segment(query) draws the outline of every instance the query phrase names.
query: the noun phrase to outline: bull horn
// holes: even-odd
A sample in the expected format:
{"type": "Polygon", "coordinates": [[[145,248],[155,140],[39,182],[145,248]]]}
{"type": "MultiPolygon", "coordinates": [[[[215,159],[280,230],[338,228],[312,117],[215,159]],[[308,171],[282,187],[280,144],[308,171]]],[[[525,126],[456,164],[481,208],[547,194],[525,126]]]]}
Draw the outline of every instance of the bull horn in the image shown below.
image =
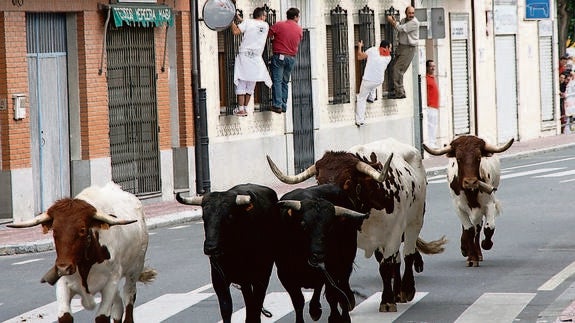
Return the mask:
{"type": "Polygon", "coordinates": [[[202,203],[203,197],[201,196],[183,197],[180,192],[176,194],[176,199],[179,203],[189,205],[201,205],[202,203]]]}
{"type": "Polygon", "coordinates": [[[301,201],[295,200],[282,200],[278,201],[278,203],[280,206],[284,206],[295,210],[298,211],[301,209],[301,201]]]}
{"type": "Polygon", "coordinates": [[[30,220],[17,223],[15,223],[7,224],[7,227],[16,228],[23,228],[35,226],[40,224],[51,220],[51,218],[47,213],[43,213],[39,215],[30,220]]]}
{"type": "Polygon", "coordinates": [[[514,141],[514,138],[511,138],[505,145],[501,146],[496,146],[486,143],[485,146],[484,150],[490,153],[500,153],[505,151],[510,148],[514,141]]]}
{"type": "Polygon", "coordinates": [[[360,161],[356,164],[356,168],[358,171],[370,176],[371,177],[375,180],[379,182],[384,182],[386,179],[388,171],[391,161],[393,157],[393,153],[391,153],[383,167],[383,170],[380,172],[375,169],[375,168],[364,162],[360,161]]]}
{"type": "Polygon", "coordinates": [[[432,155],[439,156],[447,153],[451,151],[451,145],[448,145],[442,148],[435,149],[429,147],[424,144],[423,143],[423,147],[425,151],[432,155]]]}
{"type": "Polygon", "coordinates": [[[275,176],[281,181],[287,184],[295,184],[300,183],[316,175],[316,171],[315,164],[311,166],[302,172],[296,175],[284,175],[279,169],[268,155],[266,155],[267,160],[270,167],[275,176]]]}
{"type": "Polygon", "coordinates": [[[93,218],[97,220],[99,220],[108,224],[111,226],[116,225],[121,225],[130,224],[136,222],[137,222],[137,220],[119,219],[108,214],[104,213],[100,211],[98,211],[94,214],[93,218]]]}
{"type": "Polygon", "coordinates": [[[249,195],[237,195],[236,198],[236,205],[245,205],[250,203],[251,201],[251,196],[249,195]]]}
{"type": "Polygon", "coordinates": [[[338,216],[343,216],[355,218],[364,218],[368,215],[367,214],[359,212],[346,208],[338,206],[334,206],[335,210],[335,215],[338,216]]]}
{"type": "Polygon", "coordinates": [[[484,193],[490,194],[495,191],[498,189],[494,187],[493,186],[482,181],[479,181],[479,190],[484,193]]]}

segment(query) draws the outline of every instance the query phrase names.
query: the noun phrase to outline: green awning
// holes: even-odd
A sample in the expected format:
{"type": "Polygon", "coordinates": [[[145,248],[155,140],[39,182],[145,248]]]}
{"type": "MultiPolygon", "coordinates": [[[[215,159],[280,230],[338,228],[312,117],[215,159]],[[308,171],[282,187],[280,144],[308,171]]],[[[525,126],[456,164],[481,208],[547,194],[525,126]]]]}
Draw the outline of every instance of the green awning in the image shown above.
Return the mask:
{"type": "Polygon", "coordinates": [[[174,22],[172,9],[166,5],[160,4],[122,3],[124,4],[109,4],[109,7],[113,13],[114,23],[116,27],[121,27],[124,23],[130,26],[157,27],[167,24],[168,26],[172,26],[174,22]]]}

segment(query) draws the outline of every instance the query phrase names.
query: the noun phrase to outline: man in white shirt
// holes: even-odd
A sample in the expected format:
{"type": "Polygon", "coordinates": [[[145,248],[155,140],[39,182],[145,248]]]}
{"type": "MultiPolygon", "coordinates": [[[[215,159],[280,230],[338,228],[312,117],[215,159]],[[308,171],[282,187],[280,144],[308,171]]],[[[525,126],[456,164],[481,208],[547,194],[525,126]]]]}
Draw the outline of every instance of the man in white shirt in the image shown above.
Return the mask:
{"type": "Polygon", "coordinates": [[[363,41],[360,40],[357,45],[357,61],[367,60],[362,79],[359,92],[356,98],[356,103],[355,124],[359,127],[365,124],[365,111],[368,97],[373,90],[380,86],[384,81],[386,69],[391,60],[390,52],[392,45],[386,40],[382,40],[378,48],[374,46],[366,50],[365,52],[362,50],[363,46],[363,41]]]}
{"type": "Polygon", "coordinates": [[[398,23],[392,15],[386,17],[388,21],[398,32],[398,39],[399,43],[396,50],[392,64],[393,72],[394,96],[389,98],[402,99],[406,97],[403,85],[403,76],[413,59],[419,39],[419,22],[415,16],[415,10],[413,6],[408,6],[405,11],[406,17],[398,23]]]}
{"type": "Polygon", "coordinates": [[[261,81],[265,82],[266,86],[271,87],[272,83],[267,67],[262,57],[262,54],[266,44],[269,29],[269,25],[266,21],[266,13],[264,7],[257,7],[253,13],[253,19],[242,20],[238,15],[237,18],[240,22],[239,26],[232,22],[232,31],[234,35],[244,34],[235,60],[234,73],[234,83],[236,86],[236,91],[238,106],[233,110],[234,115],[247,117],[248,113],[246,108],[255,89],[256,82],[261,81]]]}

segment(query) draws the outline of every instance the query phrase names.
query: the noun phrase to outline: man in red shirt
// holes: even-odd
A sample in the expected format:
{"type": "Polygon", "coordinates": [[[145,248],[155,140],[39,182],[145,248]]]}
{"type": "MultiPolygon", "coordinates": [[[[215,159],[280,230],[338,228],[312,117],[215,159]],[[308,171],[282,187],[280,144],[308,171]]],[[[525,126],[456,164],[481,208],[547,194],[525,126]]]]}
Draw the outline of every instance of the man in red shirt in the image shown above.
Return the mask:
{"type": "Polygon", "coordinates": [[[437,147],[437,132],[439,117],[439,89],[434,75],[435,73],[436,65],[433,60],[430,59],[426,61],[426,73],[427,95],[427,110],[428,142],[429,146],[433,147],[437,147]]]}
{"type": "Polygon", "coordinates": [[[273,82],[272,89],[272,97],[273,101],[271,111],[278,113],[285,113],[287,109],[288,89],[288,85],[293,67],[295,63],[295,57],[298,51],[299,44],[303,36],[303,29],[298,25],[300,12],[298,8],[291,8],[286,11],[287,20],[277,22],[269,29],[269,35],[272,39],[273,55],[271,59],[271,77],[273,82]]]}

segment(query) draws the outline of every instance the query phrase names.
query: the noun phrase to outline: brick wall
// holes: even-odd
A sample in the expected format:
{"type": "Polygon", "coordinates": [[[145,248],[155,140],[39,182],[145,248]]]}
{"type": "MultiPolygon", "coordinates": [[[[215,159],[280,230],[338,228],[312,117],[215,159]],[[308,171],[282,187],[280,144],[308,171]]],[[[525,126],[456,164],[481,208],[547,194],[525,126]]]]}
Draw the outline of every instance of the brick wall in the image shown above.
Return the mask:
{"type": "Polygon", "coordinates": [[[24,12],[0,12],[0,99],[6,100],[7,108],[0,111],[0,147],[2,151],[2,170],[9,170],[31,167],[31,146],[29,124],[29,112],[27,107],[27,116],[22,120],[13,120],[14,114],[12,100],[12,95],[18,93],[25,93],[28,97],[28,77],[26,51],[26,25],[24,12]]]}
{"type": "Polygon", "coordinates": [[[96,11],[85,11],[77,13],[78,41],[79,81],[81,141],[82,153],[82,159],[86,160],[110,156],[109,145],[109,125],[108,94],[106,74],[106,55],[103,59],[103,75],[98,75],[101,59],[102,51],[105,50],[102,45],[105,19],[104,13],[96,11]]]}
{"type": "Polygon", "coordinates": [[[194,141],[194,123],[193,102],[192,83],[191,79],[192,75],[191,48],[190,27],[190,13],[187,11],[175,16],[177,52],[178,98],[178,103],[180,135],[180,146],[184,147],[195,146],[194,141]]]}
{"type": "Polygon", "coordinates": [[[170,106],[169,77],[168,72],[169,64],[167,54],[167,52],[165,57],[166,41],[166,26],[162,27],[154,27],[155,41],[156,75],[158,75],[156,83],[157,108],[158,114],[158,125],[160,129],[159,136],[159,149],[164,150],[171,149],[170,106]],[[164,67],[164,71],[162,73],[162,67],[164,67]]]}

